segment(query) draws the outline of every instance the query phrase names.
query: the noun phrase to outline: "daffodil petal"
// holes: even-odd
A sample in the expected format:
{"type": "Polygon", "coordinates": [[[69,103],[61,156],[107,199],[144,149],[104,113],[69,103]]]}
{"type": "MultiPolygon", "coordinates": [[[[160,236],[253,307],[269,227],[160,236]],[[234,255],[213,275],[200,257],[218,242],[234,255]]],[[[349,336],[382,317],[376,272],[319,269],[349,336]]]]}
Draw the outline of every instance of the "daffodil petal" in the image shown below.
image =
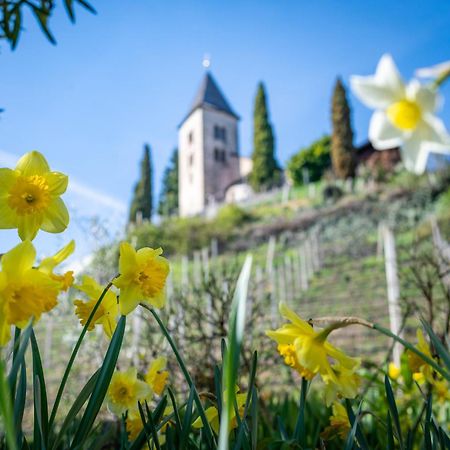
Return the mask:
{"type": "Polygon", "coordinates": [[[119,301],[119,306],[121,315],[127,315],[136,308],[139,303],[142,299],[139,288],[135,286],[131,285],[120,290],[119,301]]]}
{"type": "Polygon", "coordinates": [[[135,270],[137,263],[137,259],[136,252],[131,244],[127,242],[121,242],[120,245],[119,271],[121,275],[124,275],[135,270]]]}
{"type": "Polygon", "coordinates": [[[27,153],[20,158],[16,166],[16,170],[19,170],[24,176],[37,175],[43,175],[50,171],[50,168],[44,156],[40,152],[36,151],[32,151],[27,153]]]}
{"type": "Polygon", "coordinates": [[[414,139],[414,132],[410,139],[405,140],[401,148],[402,160],[404,165],[406,169],[419,175],[424,173],[426,168],[428,156],[428,152],[425,148],[426,144],[425,145],[418,139],[414,139]]]}
{"type": "Polygon", "coordinates": [[[10,341],[11,337],[11,325],[9,325],[5,319],[4,313],[0,311],[1,312],[0,317],[0,347],[5,346],[10,341]]]}
{"type": "Polygon", "coordinates": [[[368,136],[369,134],[369,139],[373,146],[378,150],[385,150],[400,146],[403,140],[403,135],[402,131],[391,123],[384,111],[375,111],[371,118],[370,122],[368,136]]]}
{"type": "Polygon", "coordinates": [[[43,222],[41,226],[42,230],[52,233],[59,233],[65,230],[69,223],[69,214],[67,208],[62,200],[58,197],[51,200],[51,202],[45,212],[44,218],[43,222]]]}
{"type": "Polygon", "coordinates": [[[19,236],[23,241],[28,240],[32,240],[36,237],[37,233],[41,227],[43,220],[43,216],[40,212],[32,215],[18,216],[18,232],[19,236]]]}
{"type": "Polygon", "coordinates": [[[47,172],[44,176],[48,184],[49,192],[53,195],[61,195],[67,190],[68,182],[68,176],[62,173],[58,172],[47,172]]]}
{"type": "Polygon", "coordinates": [[[74,252],[75,248],[75,241],[73,240],[54,255],[50,257],[43,259],[40,264],[40,269],[48,272],[52,272],[55,267],[60,264],[66,259],[74,252]]]}
{"type": "Polygon", "coordinates": [[[433,144],[433,151],[446,154],[450,153],[450,135],[446,129],[445,125],[441,119],[431,114],[425,114],[419,128],[420,138],[425,141],[429,142],[433,144]]]}
{"type": "Polygon", "coordinates": [[[9,278],[20,278],[24,273],[32,268],[36,257],[36,251],[33,245],[30,241],[24,241],[3,255],[1,260],[2,270],[9,278]]]}
{"type": "Polygon", "coordinates": [[[16,180],[18,176],[18,173],[11,169],[7,168],[0,168],[0,198],[1,198],[7,195],[9,190],[16,180]]]}
{"type": "Polygon", "coordinates": [[[0,229],[9,229],[16,228],[18,223],[17,214],[10,207],[7,202],[6,198],[0,198],[0,229]]]}
{"type": "Polygon", "coordinates": [[[385,109],[391,104],[402,99],[405,94],[404,84],[392,58],[390,55],[383,55],[377,67],[375,75],[371,76],[352,76],[350,80],[351,87],[356,96],[365,104],[369,107],[376,109],[385,109]]]}
{"type": "Polygon", "coordinates": [[[307,322],[302,319],[294,312],[283,302],[280,302],[279,309],[282,316],[293,323],[296,326],[301,329],[303,333],[311,335],[314,334],[314,330],[307,322]]]}
{"type": "Polygon", "coordinates": [[[419,81],[415,80],[411,80],[411,82],[407,85],[406,90],[406,94],[408,99],[418,104],[423,114],[424,113],[432,113],[436,110],[439,105],[441,99],[436,91],[427,86],[422,85],[419,81]]]}

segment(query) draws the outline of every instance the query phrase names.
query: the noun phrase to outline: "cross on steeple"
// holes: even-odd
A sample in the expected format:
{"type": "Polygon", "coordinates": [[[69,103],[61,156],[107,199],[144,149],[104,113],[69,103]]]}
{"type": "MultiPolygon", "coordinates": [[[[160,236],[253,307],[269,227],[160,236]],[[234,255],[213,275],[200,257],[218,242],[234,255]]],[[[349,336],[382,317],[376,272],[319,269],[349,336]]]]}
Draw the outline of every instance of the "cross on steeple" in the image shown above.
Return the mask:
{"type": "Polygon", "coordinates": [[[203,57],[202,64],[205,69],[209,69],[209,68],[211,64],[211,58],[209,54],[207,53],[205,53],[203,57]]]}

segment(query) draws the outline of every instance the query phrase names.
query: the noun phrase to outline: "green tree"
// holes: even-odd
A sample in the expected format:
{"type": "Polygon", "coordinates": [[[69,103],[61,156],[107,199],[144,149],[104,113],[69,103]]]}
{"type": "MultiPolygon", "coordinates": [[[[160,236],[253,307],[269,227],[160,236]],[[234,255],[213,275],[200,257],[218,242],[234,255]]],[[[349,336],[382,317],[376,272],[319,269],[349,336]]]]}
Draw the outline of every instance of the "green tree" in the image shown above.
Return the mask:
{"type": "MultiPolygon", "coordinates": [[[[7,40],[13,50],[17,46],[20,34],[27,27],[22,24],[23,17],[29,15],[24,13],[26,9],[30,10],[40,27],[42,31],[51,43],[56,44],[56,40],[50,30],[48,24],[50,18],[58,2],[55,0],[0,0],[0,40],[7,40]]],[[[63,0],[62,2],[72,23],[75,23],[75,4],[79,4],[92,13],[96,13],[95,9],[85,0],[63,0]]]]}
{"type": "Polygon", "coordinates": [[[332,129],[331,152],[333,169],[336,176],[342,179],[353,178],[355,174],[355,150],[353,144],[353,133],[351,124],[350,109],[347,99],[345,88],[340,78],[338,78],[335,85],[332,100],[332,129]]]}
{"type": "Polygon", "coordinates": [[[295,185],[302,185],[304,181],[304,174],[306,170],[308,173],[309,181],[317,181],[323,176],[324,172],[331,167],[331,141],[330,136],[327,135],[315,141],[309,146],[300,150],[299,152],[292,156],[288,163],[287,168],[290,177],[295,185]]]}
{"type": "Polygon", "coordinates": [[[177,214],[178,210],[178,149],[175,149],[172,154],[170,161],[164,172],[162,183],[162,188],[160,194],[158,208],[158,213],[162,216],[171,216],[177,214]]]}
{"type": "Polygon", "coordinates": [[[257,90],[254,107],[254,138],[252,159],[253,163],[253,167],[249,177],[250,184],[255,191],[266,190],[280,184],[281,176],[281,171],[274,154],[274,137],[271,123],[270,123],[265,89],[264,84],[260,81],[257,90]]]}
{"type": "Polygon", "coordinates": [[[144,155],[141,164],[140,177],[135,186],[134,193],[130,208],[129,223],[135,223],[138,213],[142,214],[142,219],[146,219],[151,220],[153,207],[152,194],[152,167],[150,155],[150,146],[147,144],[144,145],[144,155]]]}

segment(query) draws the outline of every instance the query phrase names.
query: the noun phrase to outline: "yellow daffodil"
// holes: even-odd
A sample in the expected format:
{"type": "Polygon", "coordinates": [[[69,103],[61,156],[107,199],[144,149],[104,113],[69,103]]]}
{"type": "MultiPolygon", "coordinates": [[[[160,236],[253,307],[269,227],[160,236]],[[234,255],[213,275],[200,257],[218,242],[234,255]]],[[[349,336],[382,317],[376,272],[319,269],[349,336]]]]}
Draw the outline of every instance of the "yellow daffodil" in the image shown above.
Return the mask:
{"type": "Polygon", "coordinates": [[[18,162],[15,169],[0,168],[0,228],[6,229],[17,228],[21,240],[33,240],[39,229],[52,233],[60,233],[67,228],[69,221],[69,215],[66,207],[60,197],[67,189],[68,177],[60,172],[51,172],[45,157],[37,151],[33,151],[24,155],[18,162]]]}
{"type": "MultiPolygon", "coordinates": [[[[111,338],[117,324],[116,320],[119,312],[116,294],[110,290],[108,290],[102,300],[93,317],[88,329],[90,331],[94,329],[95,325],[102,325],[105,333],[109,338],[111,338]]],[[[81,325],[85,325],[93,309],[100,297],[104,289],[95,280],[88,276],[83,276],[81,284],[76,286],[77,289],[86,294],[88,301],[84,301],[77,299],[73,302],[76,307],[75,313],[79,317],[81,325]]]]}
{"type": "MultiPolygon", "coordinates": [[[[408,360],[408,364],[413,374],[420,373],[422,369],[425,376],[430,378],[432,371],[431,367],[421,358],[416,354],[410,351],[407,352],[408,360]]],[[[418,342],[417,349],[430,358],[433,359],[429,346],[424,337],[422,330],[418,329],[416,333],[418,342]]]]}
{"type": "Polygon", "coordinates": [[[151,399],[151,390],[147,383],[138,379],[137,376],[137,372],[135,368],[131,368],[124,372],[116,371],[111,380],[107,395],[107,401],[109,409],[115,414],[120,416],[127,411],[131,414],[138,412],[138,402],[143,402],[151,399]]]}
{"type": "Polygon", "coordinates": [[[130,442],[134,441],[138,436],[143,429],[144,428],[142,420],[138,412],[137,414],[132,415],[128,415],[127,419],[126,420],[126,429],[128,436],[130,442]]]}
{"type": "Polygon", "coordinates": [[[396,363],[390,362],[388,366],[388,376],[393,380],[397,380],[400,376],[401,372],[400,368],[395,364],[396,363]]]}
{"type": "Polygon", "coordinates": [[[305,321],[288,308],[286,304],[280,303],[280,312],[283,317],[291,322],[274,331],[267,331],[266,334],[278,343],[278,349],[280,353],[284,358],[286,363],[307,379],[312,379],[316,374],[320,374],[326,383],[334,383],[339,384],[338,378],[335,368],[332,367],[330,359],[334,360],[344,370],[352,372],[359,366],[359,359],[349,357],[332,345],[326,340],[332,329],[327,329],[317,332],[305,321]]]}
{"type": "MultiPolygon", "coordinates": [[[[206,418],[208,422],[211,426],[212,430],[217,434],[219,433],[220,423],[220,418],[218,410],[216,407],[213,406],[206,409],[205,414],[206,418]]],[[[245,393],[236,393],[236,401],[238,409],[239,416],[242,420],[244,413],[245,405],[247,394],[245,393]]],[[[237,420],[234,408],[232,411],[231,418],[229,425],[229,431],[237,427],[237,420]]],[[[202,428],[204,425],[201,417],[199,417],[193,422],[192,426],[195,428],[202,428]]],[[[224,396],[226,399],[226,390],[224,396]]]]}
{"type": "Polygon", "coordinates": [[[145,377],[145,381],[149,384],[153,391],[156,395],[161,395],[166,385],[169,376],[169,372],[165,370],[167,363],[167,359],[164,357],[159,357],[152,362],[147,373],[145,377]]]}
{"type": "MultiPolygon", "coordinates": [[[[0,345],[4,345],[10,339],[10,326],[15,325],[21,329],[33,318],[36,322],[44,312],[48,312],[56,306],[58,294],[63,288],[63,283],[45,269],[33,268],[36,252],[33,244],[29,241],[24,241],[5,254],[1,260],[0,283],[0,345]]],[[[66,258],[70,252],[64,252],[66,258]]]]}
{"type": "Polygon", "coordinates": [[[328,375],[324,375],[323,378],[325,385],[324,395],[326,404],[328,406],[332,404],[332,402],[339,398],[354,398],[357,396],[360,384],[360,378],[353,370],[349,370],[339,365],[333,365],[332,369],[334,376],[330,378],[328,375]]]}
{"type": "Polygon", "coordinates": [[[379,150],[384,150],[395,147],[400,146],[404,165],[409,170],[419,174],[425,171],[429,152],[450,154],[450,137],[443,122],[434,114],[440,103],[438,94],[434,88],[420,84],[417,80],[412,80],[407,86],[403,81],[391,56],[383,55],[378,65],[374,76],[352,76],[351,81],[352,89],[359,99],[369,107],[375,109],[369,128],[369,139],[374,147],[379,150]]]}
{"type": "MultiPolygon", "coordinates": [[[[139,413],[128,415],[126,422],[126,430],[128,435],[129,441],[134,441],[138,436],[143,429],[144,428],[141,417],[139,413]]],[[[170,422],[166,422],[160,429],[158,433],[158,439],[161,446],[165,443],[165,432],[169,423],[170,422]]],[[[167,406],[164,411],[162,421],[165,421],[166,418],[174,412],[173,407],[167,406]]]]}
{"type": "Polygon", "coordinates": [[[342,404],[335,402],[332,406],[332,414],[329,419],[330,425],[321,433],[321,437],[326,440],[332,439],[338,436],[343,440],[346,438],[351,427],[346,410],[342,404]]]}
{"type": "Polygon", "coordinates": [[[74,279],[73,275],[73,271],[68,271],[61,275],[55,274],[54,271],[55,267],[63,262],[69,256],[74,252],[75,248],[75,243],[72,239],[69,244],[62,249],[54,255],[50,257],[44,258],[39,265],[39,270],[46,273],[53,279],[60,282],[62,291],[66,291],[72,286],[74,279]]]}
{"type": "Polygon", "coordinates": [[[436,378],[431,383],[433,392],[436,396],[438,401],[443,404],[449,404],[450,400],[450,394],[449,383],[445,380],[441,378],[436,378]]]}
{"type": "Polygon", "coordinates": [[[162,249],[142,248],[137,251],[127,242],[122,242],[120,246],[119,269],[120,275],[114,281],[114,285],[120,289],[119,303],[121,314],[126,315],[135,309],[139,302],[144,301],[158,308],[162,308],[165,303],[165,296],[164,292],[166,280],[169,273],[169,263],[164,257],[160,256],[162,253],[162,249]]]}

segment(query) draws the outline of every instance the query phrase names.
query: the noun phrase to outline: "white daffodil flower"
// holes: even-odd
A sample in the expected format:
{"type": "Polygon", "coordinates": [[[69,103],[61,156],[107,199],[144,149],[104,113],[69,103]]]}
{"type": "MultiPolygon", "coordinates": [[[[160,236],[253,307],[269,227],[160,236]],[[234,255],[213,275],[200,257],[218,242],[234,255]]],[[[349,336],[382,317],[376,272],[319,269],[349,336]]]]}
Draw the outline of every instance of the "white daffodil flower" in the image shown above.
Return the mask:
{"type": "Polygon", "coordinates": [[[429,67],[421,68],[416,70],[415,75],[420,78],[428,78],[437,79],[441,77],[450,72],[450,61],[448,61],[429,67]]]}
{"type": "Polygon", "coordinates": [[[450,136],[447,132],[443,123],[434,113],[439,105],[440,99],[435,89],[420,84],[416,79],[406,85],[403,81],[391,56],[386,54],[381,57],[374,76],[351,76],[351,86],[353,91],[366,106],[375,109],[369,125],[369,139],[374,147],[380,151],[399,146],[401,150],[403,163],[408,170],[420,174],[425,171],[429,153],[434,152],[450,154],[450,136]]]}

